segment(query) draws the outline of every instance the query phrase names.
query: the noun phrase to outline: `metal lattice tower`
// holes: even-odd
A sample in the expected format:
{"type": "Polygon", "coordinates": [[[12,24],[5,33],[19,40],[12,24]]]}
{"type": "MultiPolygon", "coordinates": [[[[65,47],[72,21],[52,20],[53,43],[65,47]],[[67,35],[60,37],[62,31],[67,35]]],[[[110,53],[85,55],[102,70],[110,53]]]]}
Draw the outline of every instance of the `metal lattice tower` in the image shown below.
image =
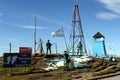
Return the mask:
{"type": "Polygon", "coordinates": [[[68,40],[70,40],[69,45],[69,51],[74,55],[76,53],[77,49],[77,45],[81,40],[82,46],[82,55],[85,54],[87,54],[85,42],[84,38],[84,34],[83,33],[81,21],[79,12],[78,5],[74,5],[74,9],[72,21],[72,27],[70,35],[70,39],[68,40]]]}

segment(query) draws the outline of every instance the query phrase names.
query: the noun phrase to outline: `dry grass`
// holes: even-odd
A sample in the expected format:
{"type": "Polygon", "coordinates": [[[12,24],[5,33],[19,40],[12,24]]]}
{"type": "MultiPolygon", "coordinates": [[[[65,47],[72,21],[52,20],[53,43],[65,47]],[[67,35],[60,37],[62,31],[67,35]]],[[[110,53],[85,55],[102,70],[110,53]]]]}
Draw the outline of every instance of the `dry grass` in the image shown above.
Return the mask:
{"type": "Polygon", "coordinates": [[[84,75],[82,74],[87,73],[91,73],[86,75],[87,76],[92,76],[95,75],[93,76],[103,75],[110,73],[116,72],[120,70],[120,63],[119,65],[120,59],[117,59],[117,62],[113,62],[106,60],[96,59],[90,62],[88,62],[89,67],[88,68],[76,69],[75,69],[71,71],[63,71],[63,68],[65,67],[62,67],[55,71],[51,71],[49,72],[42,69],[42,68],[47,67],[46,62],[48,61],[44,60],[44,56],[37,55],[34,57],[39,57],[40,59],[35,60],[37,59],[32,60],[32,65],[31,67],[27,67],[27,71],[25,72],[24,73],[25,68],[14,68],[12,69],[13,73],[13,75],[11,76],[9,76],[9,69],[6,68],[2,68],[3,63],[3,59],[1,57],[0,60],[0,80],[58,80],[56,79],[61,80],[61,79],[63,80],[67,80],[76,79],[83,78],[84,75]],[[93,72],[93,75],[92,74],[93,72]]]}

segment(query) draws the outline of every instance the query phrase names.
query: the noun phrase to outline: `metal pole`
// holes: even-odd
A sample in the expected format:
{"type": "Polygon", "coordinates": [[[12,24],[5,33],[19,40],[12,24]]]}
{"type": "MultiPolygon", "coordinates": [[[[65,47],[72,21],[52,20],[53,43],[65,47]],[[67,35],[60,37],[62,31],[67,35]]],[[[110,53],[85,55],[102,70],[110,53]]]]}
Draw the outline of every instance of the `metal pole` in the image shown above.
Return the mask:
{"type": "Polygon", "coordinates": [[[9,43],[10,51],[11,54],[11,43],[9,43]]]}
{"type": "MultiPolygon", "coordinates": [[[[12,73],[11,61],[12,58],[10,54],[10,62],[9,73],[10,77],[12,73]]],[[[11,55],[11,43],[9,43],[9,51],[11,55]]]]}
{"type": "Polygon", "coordinates": [[[55,42],[52,44],[56,44],[55,45],[56,55],[57,53],[57,44],[55,42]]]}
{"type": "MultiPolygon", "coordinates": [[[[69,51],[68,48],[66,39],[65,34],[64,32],[64,35],[64,39],[66,47],[66,50],[69,51]]],[[[63,33],[64,31],[62,26],[63,33]]]]}
{"type": "Polygon", "coordinates": [[[64,34],[64,39],[66,47],[66,50],[69,51],[68,48],[65,36],[64,34]]]}
{"type": "Polygon", "coordinates": [[[72,47],[73,45],[72,50],[73,56],[75,53],[74,48],[75,50],[74,46],[75,48],[75,24],[76,26],[75,22],[76,18],[76,13],[75,15],[76,11],[76,7],[75,5],[73,16],[74,14],[73,19],[73,43],[72,47]]]}
{"type": "Polygon", "coordinates": [[[36,15],[35,17],[35,27],[34,38],[34,54],[36,54],[36,15]]]}
{"type": "Polygon", "coordinates": [[[56,53],[57,55],[57,44],[55,42],[56,53]]]}

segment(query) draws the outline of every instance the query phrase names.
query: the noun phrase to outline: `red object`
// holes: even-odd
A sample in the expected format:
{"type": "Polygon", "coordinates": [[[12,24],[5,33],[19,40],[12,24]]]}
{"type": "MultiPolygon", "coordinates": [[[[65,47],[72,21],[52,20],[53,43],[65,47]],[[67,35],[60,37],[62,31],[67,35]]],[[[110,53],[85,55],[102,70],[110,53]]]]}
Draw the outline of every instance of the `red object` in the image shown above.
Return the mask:
{"type": "Polygon", "coordinates": [[[24,53],[28,54],[32,54],[32,48],[28,47],[19,47],[19,53],[24,54],[24,53]]]}

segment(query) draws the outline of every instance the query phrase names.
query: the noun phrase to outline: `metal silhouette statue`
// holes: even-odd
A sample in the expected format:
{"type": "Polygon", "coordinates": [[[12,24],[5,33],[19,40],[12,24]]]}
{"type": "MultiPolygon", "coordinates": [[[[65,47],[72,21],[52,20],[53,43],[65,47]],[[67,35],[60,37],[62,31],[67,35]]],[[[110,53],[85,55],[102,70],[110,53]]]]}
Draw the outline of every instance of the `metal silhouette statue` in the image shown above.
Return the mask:
{"type": "Polygon", "coordinates": [[[81,41],[80,41],[77,46],[77,55],[79,55],[79,52],[81,56],[82,54],[82,45],[81,41]]]}
{"type": "Polygon", "coordinates": [[[51,49],[52,43],[51,45],[50,40],[48,40],[46,44],[46,54],[48,54],[48,50],[51,55],[51,49]]]}
{"type": "Polygon", "coordinates": [[[65,70],[70,70],[69,64],[70,62],[70,57],[67,51],[64,51],[64,55],[65,63],[65,70]]]}
{"type": "Polygon", "coordinates": [[[44,54],[43,44],[42,39],[39,39],[39,44],[37,50],[39,50],[39,52],[41,55],[44,54]]]}

